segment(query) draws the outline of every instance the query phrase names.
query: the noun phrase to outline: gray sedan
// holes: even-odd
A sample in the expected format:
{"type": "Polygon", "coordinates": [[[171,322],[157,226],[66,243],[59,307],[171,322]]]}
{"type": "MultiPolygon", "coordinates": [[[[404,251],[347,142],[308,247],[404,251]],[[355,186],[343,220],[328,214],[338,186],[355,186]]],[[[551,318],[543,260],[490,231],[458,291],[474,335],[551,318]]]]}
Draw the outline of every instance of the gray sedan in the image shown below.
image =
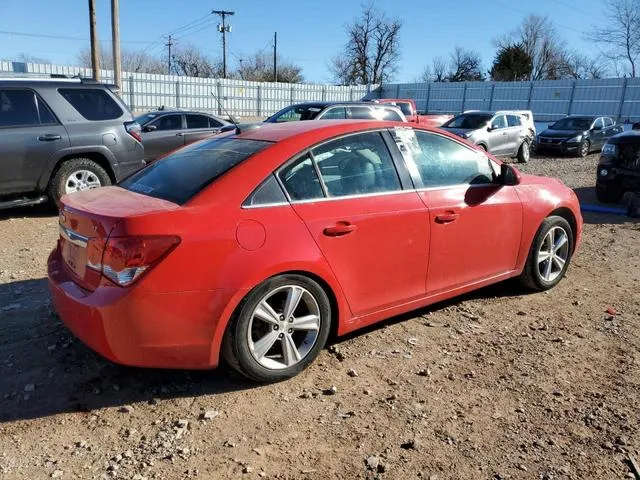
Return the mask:
{"type": "Polygon", "coordinates": [[[183,146],[210,136],[219,133],[221,128],[229,124],[229,122],[209,114],[198,112],[158,110],[136,117],[136,121],[142,126],[142,140],[145,152],[145,158],[147,162],[152,161],[164,154],[183,146]]]}

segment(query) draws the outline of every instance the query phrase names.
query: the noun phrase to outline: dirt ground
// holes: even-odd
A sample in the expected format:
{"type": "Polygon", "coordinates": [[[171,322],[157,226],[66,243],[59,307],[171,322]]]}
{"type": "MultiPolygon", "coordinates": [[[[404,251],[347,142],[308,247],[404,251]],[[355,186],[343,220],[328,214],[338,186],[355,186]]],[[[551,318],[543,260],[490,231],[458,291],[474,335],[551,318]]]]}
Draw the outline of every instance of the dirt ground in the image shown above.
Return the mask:
{"type": "MultiPolygon", "coordinates": [[[[0,219],[0,479],[78,478],[167,479],[216,479],[241,478],[314,479],[380,478],[385,479],[632,479],[629,455],[640,461],[640,339],[637,328],[640,318],[640,224],[621,216],[585,214],[585,241],[560,286],[547,293],[529,294],[508,282],[389,321],[333,343],[306,372],[287,382],[262,387],[251,384],[226,368],[201,372],[142,370],[113,365],[95,355],[72,337],[52,312],[45,282],[45,262],[57,236],[57,217],[45,209],[23,209],[3,213],[0,219]]],[[[591,204],[597,155],[582,159],[532,159],[522,171],[560,177],[591,204]]]]}

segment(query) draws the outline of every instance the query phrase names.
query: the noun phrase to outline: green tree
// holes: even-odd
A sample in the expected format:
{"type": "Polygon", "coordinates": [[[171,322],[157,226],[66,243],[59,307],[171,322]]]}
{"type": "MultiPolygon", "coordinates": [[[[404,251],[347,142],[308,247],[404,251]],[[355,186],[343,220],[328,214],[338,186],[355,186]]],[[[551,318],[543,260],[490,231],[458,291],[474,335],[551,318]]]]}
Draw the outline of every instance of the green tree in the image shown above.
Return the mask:
{"type": "Polygon", "coordinates": [[[528,80],[531,75],[533,67],[532,59],[530,55],[521,44],[512,44],[501,47],[497,53],[490,71],[491,78],[496,81],[519,81],[528,80]]]}

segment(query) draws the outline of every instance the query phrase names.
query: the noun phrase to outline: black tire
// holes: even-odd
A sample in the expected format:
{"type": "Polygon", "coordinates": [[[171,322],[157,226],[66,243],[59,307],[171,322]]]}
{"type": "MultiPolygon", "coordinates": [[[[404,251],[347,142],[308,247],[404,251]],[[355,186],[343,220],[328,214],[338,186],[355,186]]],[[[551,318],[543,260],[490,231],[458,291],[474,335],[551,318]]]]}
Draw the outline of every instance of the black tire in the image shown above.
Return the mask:
{"type": "Polygon", "coordinates": [[[533,290],[543,291],[553,288],[564,276],[569,265],[573,251],[574,245],[574,233],[569,223],[563,217],[557,216],[550,216],[545,219],[541,225],[531,245],[525,267],[519,278],[520,282],[526,287],[533,290]],[[541,248],[546,236],[553,227],[561,227],[566,233],[568,238],[567,253],[567,257],[564,266],[556,277],[550,281],[545,280],[539,270],[538,253],[541,248]]]}
{"type": "Polygon", "coordinates": [[[577,152],[577,156],[583,158],[587,156],[588,156],[591,151],[591,144],[589,140],[583,140],[580,144],[580,145],[577,152]]]}
{"type": "Polygon", "coordinates": [[[517,154],[517,158],[519,163],[527,163],[529,160],[531,152],[530,151],[530,145],[529,143],[526,139],[521,145],[519,149],[517,154]]]}
{"type": "Polygon", "coordinates": [[[48,191],[49,198],[57,204],[62,196],[66,193],[66,182],[74,173],[83,170],[89,171],[96,177],[100,184],[99,186],[106,186],[111,185],[111,180],[107,172],[101,166],[91,159],[85,158],[73,158],[63,162],[49,182],[48,191]]]}
{"type": "Polygon", "coordinates": [[[605,203],[619,203],[624,195],[624,191],[621,185],[614,183],[609,185],[596,184],[596,197],[600,202],[605,203]]]}
{"type": "MultiPolygon", "coordinates": [[[[298,374],[313,362],[325,345],[330,332],[331,320],[331,308],[329,299],[323,288],[315,281],[302,275],[292,274],[275,276],[265,281],[253,289],[241,302],[226,329],[222,346],[222,353],[223,357],[229,365],[240,373],[252,380],[264,383],[276,382],[288,379],[298,374]],[[279,368],[267,368],[254,357],[249,344],[249,329],[254,311],[261,301],[280,288],[291,285],[302,287],[310,293],[317,304],[319,310],[320,324],[315,342],[306,355],[296,363],[289,367],[279,368]]],[[[281,342],[277,341],[273,345],[277,348],[281,348],[275,344],[281,342]]]]}
{"type": "Polygon", "coordinates": [[[478,144],[478,147],[486,152],[488,151],[487,147],[486,146],[482,144],[478,144]]]}

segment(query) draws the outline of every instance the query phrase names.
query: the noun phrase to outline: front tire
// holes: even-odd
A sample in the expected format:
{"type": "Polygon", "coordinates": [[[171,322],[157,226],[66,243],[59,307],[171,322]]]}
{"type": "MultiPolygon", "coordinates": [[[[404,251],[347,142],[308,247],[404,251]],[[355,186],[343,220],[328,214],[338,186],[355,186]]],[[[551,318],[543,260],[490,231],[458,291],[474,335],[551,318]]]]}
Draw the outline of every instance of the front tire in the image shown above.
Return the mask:
{"type": "Polygon", "coordinates": [[[589,154],[591,150],[591,145],[589,140],[583,140],[580,145],[577,153],[579,157],[583,158],[589,155],[589,154]]]}
{"type": "Polygon", "coordinates": [[[58,204],[60,199],[63,195],[94,188],[111,185],[111,180],[108,174],[102,167],[92,160],[87,158],[74,158],[63,162],[53,177],[50,181],[48,189],[48,194],[51,200],[58,204]]]}
{"type": "Polygon", "coordinates": [[[574,234],[570,225],[562,216],[551,216],[546,218],[540,227],[532,243],[525,267],[520,277],[520,282],[530,289],[542,291],[550,289],[557,285],[564,276],[569,265],[574,245],[574,234]]]}
{"type": "Polygon", "coordinates": [[[281,381],[295,376],[307,367],[318,355],[326,343],[329,334],[331,321],[331,308],[327,294],[318,283],[305,276],[294,274],[276,276],[267,280],[252,290],[240,304],[236,313],[227,327],[223,341],[222,352],[224,358],[233,368],[252,380],[265,383],[281,381]]]}
{"type": "Polygon", "coordinates": [[[530,147],[529,142],[525,140],[520,147],[517,154],[517,158],[519,163],[526,163],[529,161],[530,157],[530,147]]]}

